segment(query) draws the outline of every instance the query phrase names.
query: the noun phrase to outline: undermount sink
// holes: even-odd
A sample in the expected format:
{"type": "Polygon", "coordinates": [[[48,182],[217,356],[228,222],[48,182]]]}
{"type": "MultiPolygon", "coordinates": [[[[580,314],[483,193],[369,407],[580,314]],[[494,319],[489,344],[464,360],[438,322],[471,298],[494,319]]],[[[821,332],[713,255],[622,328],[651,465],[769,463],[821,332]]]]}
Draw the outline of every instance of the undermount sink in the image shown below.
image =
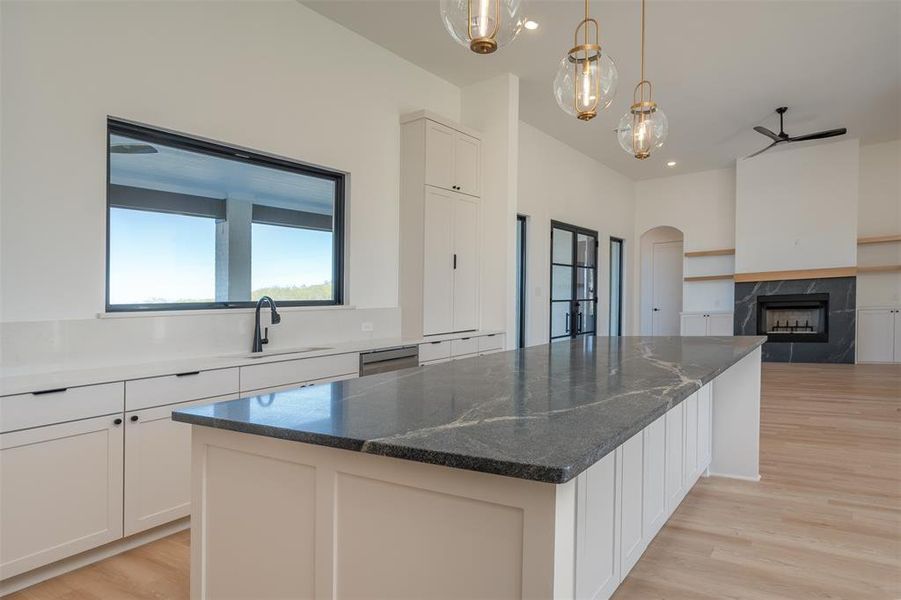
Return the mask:
{"type": "Polygon", "coordinates": [[[246,358],[256,359],[293,354],[299,354],[320,351],[331,350],[331,347],[302,347],[300,348],[288,349],[280,351],[252,353],[245,354],[246,358]]]}

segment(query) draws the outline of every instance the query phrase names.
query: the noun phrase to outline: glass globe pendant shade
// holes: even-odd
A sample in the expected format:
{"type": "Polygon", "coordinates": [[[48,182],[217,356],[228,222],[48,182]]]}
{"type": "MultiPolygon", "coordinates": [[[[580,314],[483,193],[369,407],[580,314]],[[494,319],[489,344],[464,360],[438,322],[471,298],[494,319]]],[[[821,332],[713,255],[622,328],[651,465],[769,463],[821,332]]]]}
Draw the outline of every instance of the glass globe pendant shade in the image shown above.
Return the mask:
{"type": "Polygon", "coordinates": [[[560,62],[554,84],[554,96],[560,108],[568,114],[581,120],[588,121],[610,105],[614,98],[618,76],[614,60],[607,54],[602,52],[598,45],[583,45],[572,49],[560,62]]]}
{"type": "MultiPolygon", "coordinates": [[[[643,95],[632,104],[629,111],[621,118],[617,131],[618,140],[622,149],[639,159],[645,159],[649,157],[652,151],[662,147],[668,134],[668,121],[665,115],[655,102],[651,101],[649,92],[649,100],[644,100],[643,95]]],[[[648,82],[642,81],[636,88],[636,95],[643,84],[648,82]]],[[[650,92],[650,83],[648,87],[650,92]]]]}
{"type": "Polygon", "coordinates": [[[513,41],[524,27],[525,19],[522,8],[522,0],[440,0],[440,9],[442,20],[451,37],[460,44],[479,54],[488,54],[513,41]]]}

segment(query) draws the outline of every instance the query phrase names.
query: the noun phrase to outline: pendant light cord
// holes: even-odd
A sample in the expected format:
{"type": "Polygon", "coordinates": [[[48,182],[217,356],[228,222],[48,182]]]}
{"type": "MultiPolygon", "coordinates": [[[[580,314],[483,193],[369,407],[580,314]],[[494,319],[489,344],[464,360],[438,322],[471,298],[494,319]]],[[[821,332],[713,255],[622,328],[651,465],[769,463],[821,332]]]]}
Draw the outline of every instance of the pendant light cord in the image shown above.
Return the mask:
{"type": "Polygon", "coordinates": [[[641,57],[640,80],[645,81],[644,72],[645,41],[645,0],[641,0],[641,51],[640,55],[641,57]]]}

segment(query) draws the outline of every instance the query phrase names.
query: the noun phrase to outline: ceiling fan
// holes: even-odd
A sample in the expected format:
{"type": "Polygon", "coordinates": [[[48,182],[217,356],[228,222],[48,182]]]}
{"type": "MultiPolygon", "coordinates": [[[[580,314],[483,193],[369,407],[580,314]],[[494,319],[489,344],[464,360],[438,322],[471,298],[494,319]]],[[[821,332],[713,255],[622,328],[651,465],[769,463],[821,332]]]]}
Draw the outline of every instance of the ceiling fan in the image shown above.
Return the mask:
{"type": "Polygon", "coordinates": [[[779,143],[788,142],[794,142],[816,140],[843,135],[847,133],[847,128],[832,129],[809,134],[791,137],[784,132],[783,119],[783,115],[789,109],[786,107],[780,107],[775,110],[779,114],[780,122],[780,132],[777,134],[766,128],[761,126],[757,126],[752,129],[762,134],[773,140],[770,145],[746,157],[749,158],[756,156],[768,150],[779,143]]]}

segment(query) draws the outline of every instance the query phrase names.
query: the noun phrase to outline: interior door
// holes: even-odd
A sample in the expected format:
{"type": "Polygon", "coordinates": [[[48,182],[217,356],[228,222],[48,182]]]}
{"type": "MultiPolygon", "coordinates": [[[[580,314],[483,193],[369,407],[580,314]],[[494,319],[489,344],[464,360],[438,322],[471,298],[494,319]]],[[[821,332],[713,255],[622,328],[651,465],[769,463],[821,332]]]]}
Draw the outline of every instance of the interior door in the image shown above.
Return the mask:
{"type": "Polygon", "coordinates": [[[423,330],[425,335],[453,332],[454,273],[453,266],[454,243],[453,234],[454,204],[452,193],[431,188],[427,188],[425,195],[424,214],[424,265],[423,288],[423,330]]]}
{"type": "Polygon", "coordinates": [[[453,204],[453,238],[454,242],[453,261],[453,331],[472,331],[478,328],[478,296],[479,284],[478,251],[479,244],[478,235],[479,208],[477,202],[457,194],[453,204]]]}
{"type": "Polygon", "coordinates": [[[551,234],[551,287],[550,310],[550,336],[552,340],[595,334],[597,325],[597,233],[580,227],[552,221],[551,234]]]}
{"type": "Polygon", "coordinates": [[[682,242],[663,242],[654,244],[653,248],[652,311],[652,331],[654,336],[664,336],[679,335],[680,325],[680,316],[682,301],[682,274],[683,246],[682,242]]]}

